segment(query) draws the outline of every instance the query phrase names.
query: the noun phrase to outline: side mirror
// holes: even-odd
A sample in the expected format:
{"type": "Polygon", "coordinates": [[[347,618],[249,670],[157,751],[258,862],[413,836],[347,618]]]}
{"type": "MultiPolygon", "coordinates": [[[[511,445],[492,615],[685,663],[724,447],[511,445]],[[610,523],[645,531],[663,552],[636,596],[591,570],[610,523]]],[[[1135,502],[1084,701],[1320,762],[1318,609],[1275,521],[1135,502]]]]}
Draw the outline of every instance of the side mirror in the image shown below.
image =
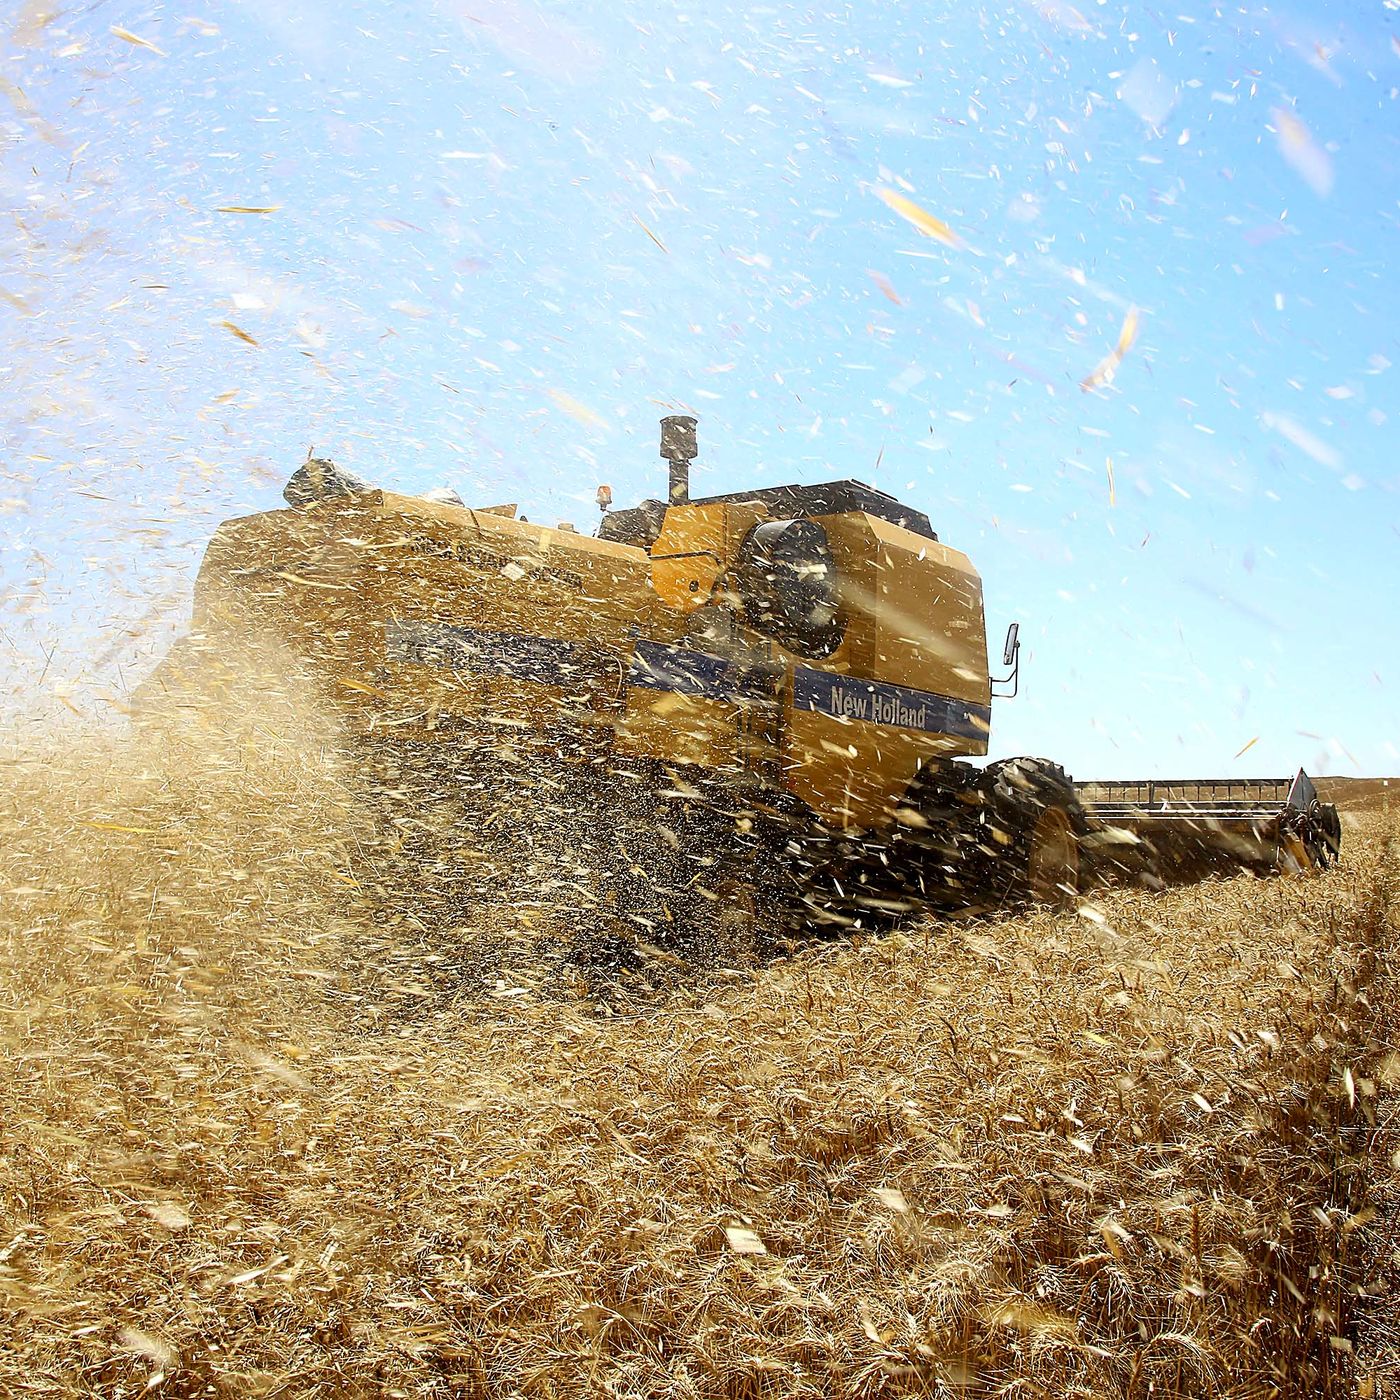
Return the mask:
{"type": "Polygon", "coordinates": [[[1019,688],[1019,623],[1013,622],[1008,626],[1003,653],[1003,665],[1011,668],[1010,673],[1003,677],[989,677],[992,695],[1010,699],[1017,695],[1019,688]]]}

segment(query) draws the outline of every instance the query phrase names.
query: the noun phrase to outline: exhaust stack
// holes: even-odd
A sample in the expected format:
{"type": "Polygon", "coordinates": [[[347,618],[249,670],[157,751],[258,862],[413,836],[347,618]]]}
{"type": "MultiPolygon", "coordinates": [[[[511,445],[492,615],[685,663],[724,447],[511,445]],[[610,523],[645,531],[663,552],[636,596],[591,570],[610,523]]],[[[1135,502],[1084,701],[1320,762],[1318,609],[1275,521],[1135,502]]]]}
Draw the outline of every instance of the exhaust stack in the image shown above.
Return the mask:
{"type": "Polygon", "coordinates": [[[660,456],[670,461],[670,472],[668,505],[679,505],[689,503],[689,468],[697,453],[696,418],[684,415],[671,415],[661,419],[660,456]]]}

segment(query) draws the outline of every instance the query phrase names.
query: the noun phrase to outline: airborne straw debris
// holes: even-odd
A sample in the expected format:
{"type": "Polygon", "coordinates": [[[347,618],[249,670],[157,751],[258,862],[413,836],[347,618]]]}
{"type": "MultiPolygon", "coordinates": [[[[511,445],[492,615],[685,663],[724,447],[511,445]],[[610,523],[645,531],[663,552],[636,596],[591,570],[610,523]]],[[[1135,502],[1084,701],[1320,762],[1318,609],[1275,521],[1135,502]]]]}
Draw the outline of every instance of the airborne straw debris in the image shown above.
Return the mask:
{"type": "Polygon", "coordinates": [[[178,1206],[168,1202],[158,1202],[144,1207],[147,1214],[170,1231],[175,1232],[188,1228],[192,1223],[191,1218],[185,1210],[178,1206]]]}
{"type": "Polygon", "coordinates": [[[637,216],[633,214],[633,218],[646,234],[651,241],[664,253],[669,254],[669,249],[653,231],[637,216]]]}
{"type": "Polygon", "coordinates": [[[881,273],[871,270],[868,274],[871,279],[888,300],[898,306],[902,307],[904,303],[895,290],[889,279],[881,273]]]}
{"type": "Polygon", "coordinates": [[[963,241],[950,226],[909,199],[886,186],[876,186],[874,192],[889,207],[915,227],[922,234],[957,250],[965,247],[963,241]]]}
{"type": "Polygon", "coordinates": [[[114,26],[109,30],[113,36],[129,44],[146,49],[162,57],[167,56],[165,52],[149,41],[121,27],[114,26]]]}
{"type": "Polygon", "coordinates": [[[742,1227],[726,1227],[725,1234],[730,1248],[736,1253],[741,1254],[760,1255],[768,1252],[763,1242],[753,1230],[742,1227]]]}
{"type": "Polygon", "coordinates": [[[259,347],[259,342],[249,333],[230,321],[224,320],[219,323],[238,339],[253,347],[259,347]]]}
{"type": "Polygon", "coordinates": [[[1136,306],[1130,306],[1124,318],[1116,344],[1109,353],[1081,383],[1081,389],[1087,392],[1101,385],[1111,383],[1122,360],[1137,338],[1139,328],[1140,314],[1136,306]]]}
{"type": "Polygon", "coordinates": [[[608,423],[603,417],[569,395],[559,390],[551,389],[546,391],[553,402],[564,412],[586,426],[599,429],[607,429],[608,423]]]}
{"type": "Polygon", "coordinates": [[[1270,110],[1276,129],[1279,150],[1285,160],[1319,197],[1330,195],[1333,185],[1333,170],[1330,156],[1314,139],[1307,125],[1290,109],[1276,106],[1270,110]]]}

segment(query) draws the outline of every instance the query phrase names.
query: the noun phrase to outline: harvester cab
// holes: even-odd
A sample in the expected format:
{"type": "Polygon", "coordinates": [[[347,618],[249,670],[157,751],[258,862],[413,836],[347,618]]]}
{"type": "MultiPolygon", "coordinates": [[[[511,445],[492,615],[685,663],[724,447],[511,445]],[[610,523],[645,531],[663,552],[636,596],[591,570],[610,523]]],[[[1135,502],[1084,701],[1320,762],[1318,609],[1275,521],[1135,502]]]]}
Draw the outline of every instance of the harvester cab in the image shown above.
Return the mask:
{"type": "Polygon", "coordinates": [[[604,515],[599,537],[647,553],[651,593],[659,607],[663,637],[639,638],[630,667],[626,717],[618,743],[654,758],[751,772],[797,799],[822,821],[846,831],[888,828],[915,774],[930,760],[986,754],[991,702],[980,581],[968,557],[940,542],[926,515],[861,482],[843,480],[810,486],[782,486],[693,498],[688,473],[696,451],[694,418],[663,419],[661,453],[671,464],[668,499],[604,515]]]}

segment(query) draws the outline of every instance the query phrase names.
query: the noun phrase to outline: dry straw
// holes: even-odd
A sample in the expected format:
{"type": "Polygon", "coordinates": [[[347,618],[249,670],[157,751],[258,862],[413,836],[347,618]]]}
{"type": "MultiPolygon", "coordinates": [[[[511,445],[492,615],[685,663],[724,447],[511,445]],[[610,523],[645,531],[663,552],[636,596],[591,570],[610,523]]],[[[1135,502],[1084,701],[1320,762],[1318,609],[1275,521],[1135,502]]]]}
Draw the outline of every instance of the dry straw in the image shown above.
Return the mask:
{"type": "Polygon", "coordinates": [[[1156,895],[1107,891],[1074,913],[925,927],[817,947],[703,988],[680,985],[612,1020],[540,978],[495,922],[488,954],[475,947],[470,921],[447,931],[372,906],[365,893],[387,850],[327,736],[268,723],[232,743],[106,742],[7,757],[0,864],[0,1212],[0,1391],[23,1396],[1042,1396],[1348,1394],[1356,1382],[1355,1310],[1368,1270],[1366,1130],[1386,1092],[1376,1070],[1395,860],[1388,813],[1354,820],[1342,868],[1311,882],[1217,881],[1156,895]]]}

